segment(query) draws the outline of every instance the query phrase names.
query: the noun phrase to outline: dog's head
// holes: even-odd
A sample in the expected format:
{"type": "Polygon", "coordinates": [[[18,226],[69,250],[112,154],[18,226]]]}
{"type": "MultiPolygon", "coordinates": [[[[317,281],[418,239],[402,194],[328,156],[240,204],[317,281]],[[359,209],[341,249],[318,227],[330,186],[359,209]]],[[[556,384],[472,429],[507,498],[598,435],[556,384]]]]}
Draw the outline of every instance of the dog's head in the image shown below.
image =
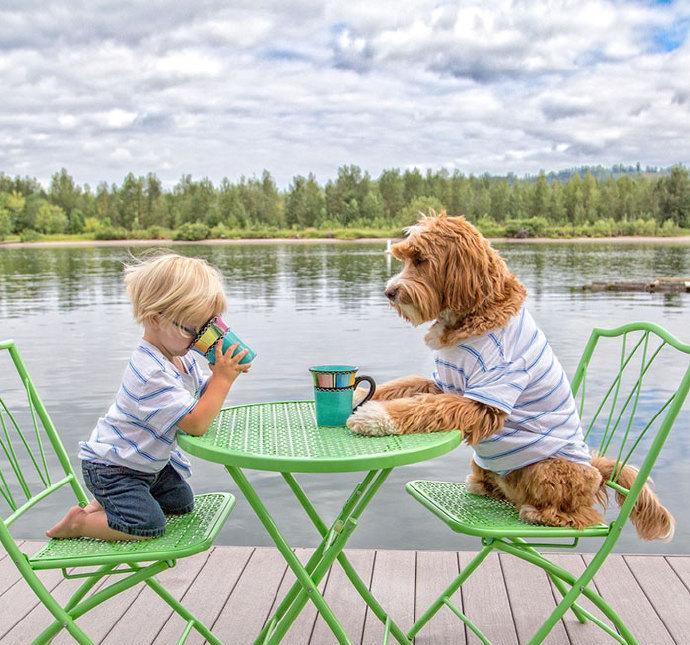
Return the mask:
{"type": "Polygon", "coordinates": [[[422,216],[417,224],[407,229],[407,238],[391,247],[392,254],[404,263],[403,270],[389,280],[385,292],[391,304],[403,318],[416,325],[443,317],[457,320],[465,317],[487,303],[494,302],[499,298],[507,280],[511,279],[518,284],[500,257],[478,230],[463,217],[448,217],[443,210],[438,215],[432,211],[429,215],[422,216]]]}

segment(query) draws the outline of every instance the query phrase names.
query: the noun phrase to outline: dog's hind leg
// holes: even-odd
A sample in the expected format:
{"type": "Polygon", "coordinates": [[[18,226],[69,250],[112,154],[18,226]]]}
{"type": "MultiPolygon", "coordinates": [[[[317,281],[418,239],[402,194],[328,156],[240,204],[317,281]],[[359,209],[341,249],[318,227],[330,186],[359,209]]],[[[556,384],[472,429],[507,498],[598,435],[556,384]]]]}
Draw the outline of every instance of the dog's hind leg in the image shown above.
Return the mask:
{"type": "Polygon", "coordinates": [[[500,482],[508,497],[518,508],[522,519],[528,522],[581,529],[603,521],[602,514],[594,509],[601,480],[601,475],[595,468],[560,458],[550,458],[510,473],[500,482]]]}
{"type": "Polygon", "coordinates": [[[552,507],[537,508],[531,505],[523,504],[519,510],[520,518],[528,522],[558,527],[570,527],[578,529],[582,529],[600,522],[603,520],[602,515],[591,506],[583,506],[579,508],[567,511],[551,506],[552,507]]]}
{"type": "Polygon", "coordinates": [[[495,480],[495,476],[492,472],[482,468],[473,460],[471,462],[471,472],[466,479],[466,486],[468,491],[473,494],[477,495],[493,497],[497,499],[506,499],[504,494],[498,486],[495,480]]]}

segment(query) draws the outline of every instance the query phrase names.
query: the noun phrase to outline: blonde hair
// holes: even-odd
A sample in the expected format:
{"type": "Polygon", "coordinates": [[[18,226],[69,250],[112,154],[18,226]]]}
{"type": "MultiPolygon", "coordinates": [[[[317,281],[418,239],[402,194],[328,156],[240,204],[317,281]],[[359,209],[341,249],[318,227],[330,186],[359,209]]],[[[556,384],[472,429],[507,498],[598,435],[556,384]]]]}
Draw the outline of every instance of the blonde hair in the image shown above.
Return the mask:
{"type": "Polygon", "coordinates": [[[168,252],[155,251],[124,265],[124,282],[133,307],[134,318],[141,324],[149,322],[155,315],[159,314],[178,324],[194,327],[205,323],[207,319],[222,312],[226,306],[221,273],[203,259],[183,256],[168,252]]]}

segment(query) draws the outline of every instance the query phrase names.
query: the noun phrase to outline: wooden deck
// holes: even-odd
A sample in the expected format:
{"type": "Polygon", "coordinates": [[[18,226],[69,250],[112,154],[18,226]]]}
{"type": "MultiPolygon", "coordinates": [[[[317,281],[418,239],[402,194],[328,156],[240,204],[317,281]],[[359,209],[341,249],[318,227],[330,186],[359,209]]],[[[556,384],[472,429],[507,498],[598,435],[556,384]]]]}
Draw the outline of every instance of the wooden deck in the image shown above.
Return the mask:
{"type": "MultiPolygon", "coordinates": [[[[251,644],[268,615],[294,579],[276,549],[218,546],[206,553],[179,561],[176,567],[161,574],[158,578],[225,642],[238,645],[251,644]]],[[[690,644],[690,556],[613,555],[595,579],[596,588],[624,618],[642,645],[690,644]]],[[[555,605],[557,593],[543,572],[512,557],[492,555],[454,598],[497,645],[525,643],[555,605]]],[[[353,565],[404,630],[473,556],[467,552],[347,550],[353,565]]],[[[77,621],[96,643],[166,644],[176,642],[184,626],[150,589],[140,585],[109,601],[77,621]]],[[[0,644],[27,644],[50,622],[50,616],[23,581],[4,551],[0,555],[0,644]]],[[[324,579],[325,594],[354,643],[365,645],[381,642],[383,628],[352,589],[338,565],[324,579]]],[[[460,645],[479,642],[446,607],[417,637],[416,644],[460,645]]],[[[309,604],[283,642],[290,645],[322,645],[336,642],[327,627],[309,604]]],[[[588,645],[613,642],[593,625],[581,625],[570,615],[555,627],[546,643],[588,645]]],[[[45,571],[40,575],[57,599],[64,603],[80,580],[63,580],[60,571],[45,571]]],[[[582,571],[589,556],[570,553],[552,555],[555,561],[574,572],[582,571]]],[[[30,554],[40,547],[39,542],[24,542],[22,548],[30,554]]],[[[72,639],[63,632],[53,642],[70,643],[72,639]]],[[[311,551],[297,548],[298,556],[305,561],[311,551]]],[[[201,643],[195,632],[187,642],[201,643]]]]}

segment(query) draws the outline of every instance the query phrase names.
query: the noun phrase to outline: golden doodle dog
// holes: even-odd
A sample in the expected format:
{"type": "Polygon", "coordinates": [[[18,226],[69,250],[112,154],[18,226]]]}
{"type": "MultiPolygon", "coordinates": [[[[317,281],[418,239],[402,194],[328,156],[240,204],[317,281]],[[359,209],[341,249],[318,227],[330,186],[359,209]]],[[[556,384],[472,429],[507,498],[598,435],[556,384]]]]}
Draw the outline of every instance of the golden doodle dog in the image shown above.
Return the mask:
{"type": "MultiPolygon", "coordinates": [[[[547,525],[581,528],[604,521],[601,513],[593,506],[606,503],[606,484],[616,464],[612,459],[590,454],[567,377],[545,337],[524,306],[527,291],[488,242],[464,217],[449,217],[443,212],[422,217],[417,225],[409,228],[407,238],[391,247],[394,255],[405,263],[401,272],[389,281],[385,294],[400,316],[415,325],[435,320],[425,337],[426,344],[436,352],[433,380],[418,376],[402,377],[379,386],[373,398],[348,419],[348,428],[365,435],[399,434],[461,429],[474,454],[467,482],[469,492],[508,500],[517,507],[523,520],[547,525]]],[[[671,539],[675,520],[648,486],[643,488],[630,517],[642,539],[671,539]]],[[[630,487],[638,471],[627,465],[617,480],[623,486],[630,487]]],[[[619,505],[624,500],[616,494],[619,505]]]]}

